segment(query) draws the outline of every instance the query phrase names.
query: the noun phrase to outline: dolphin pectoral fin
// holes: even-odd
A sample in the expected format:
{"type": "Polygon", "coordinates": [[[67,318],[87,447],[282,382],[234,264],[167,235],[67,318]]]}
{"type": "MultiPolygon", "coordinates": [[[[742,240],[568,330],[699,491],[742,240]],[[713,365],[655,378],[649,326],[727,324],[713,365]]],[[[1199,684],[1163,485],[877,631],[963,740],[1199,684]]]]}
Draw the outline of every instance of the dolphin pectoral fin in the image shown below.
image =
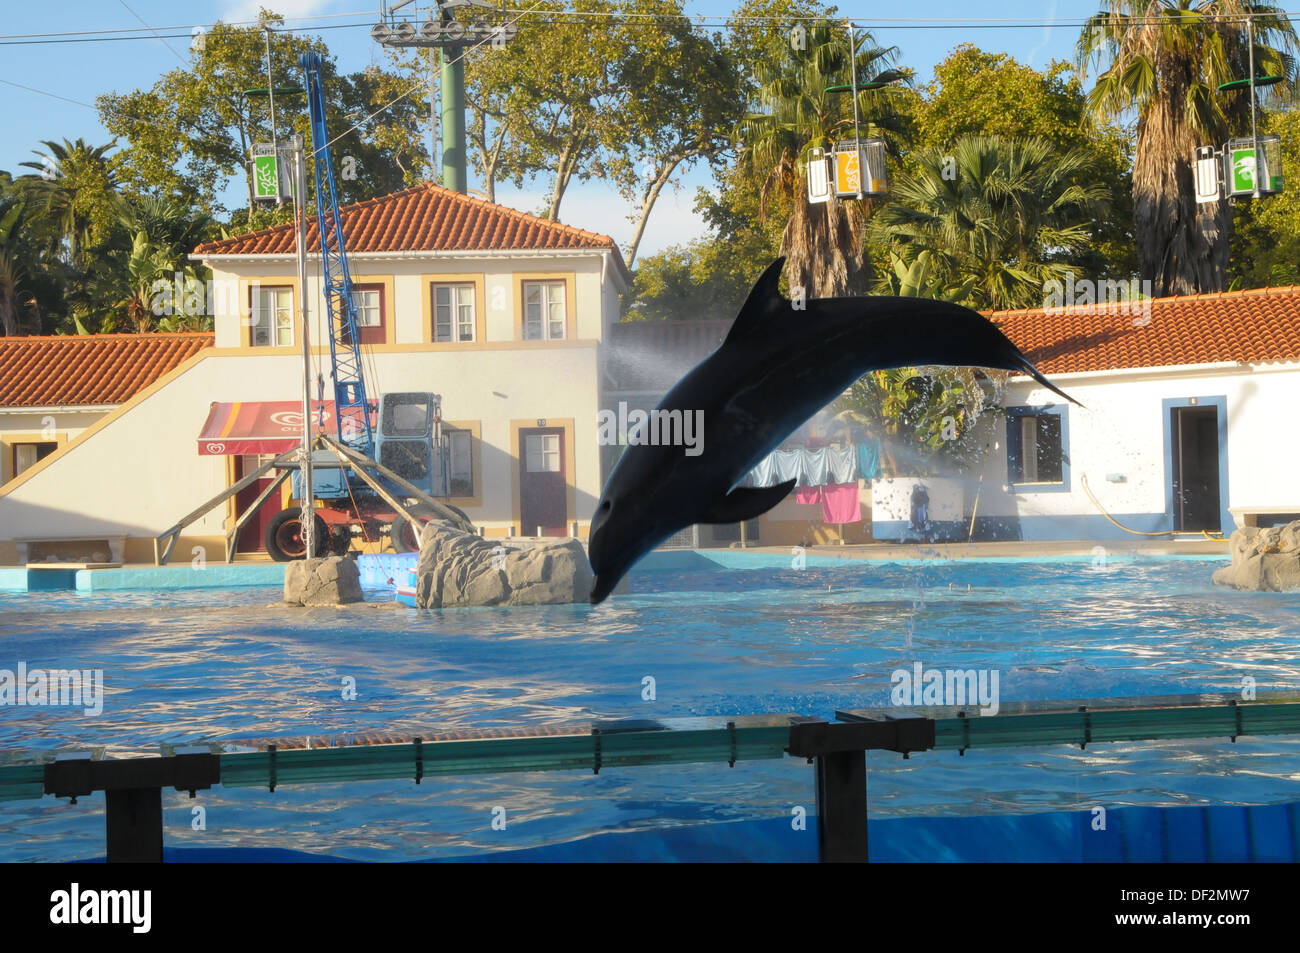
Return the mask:
{"type": "Polygon", "coordinates": [[[726,524],[746,521],[754,518],[773,508],[793,490],[796,480],[792,479],[775,486],[760,488],[736,488],[713,503],[705,515],[698,521],[707,524],[726,524]]]}

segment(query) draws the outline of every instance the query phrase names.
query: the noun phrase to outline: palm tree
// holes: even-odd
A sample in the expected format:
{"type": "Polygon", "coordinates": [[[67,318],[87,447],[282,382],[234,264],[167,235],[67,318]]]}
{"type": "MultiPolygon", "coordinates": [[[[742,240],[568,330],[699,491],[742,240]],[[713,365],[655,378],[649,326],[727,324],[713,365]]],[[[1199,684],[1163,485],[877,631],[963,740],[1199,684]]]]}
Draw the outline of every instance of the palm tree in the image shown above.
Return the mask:
{"type": "Polygon", "coordinates": [[[5,336],[16,336],[19,332],[19,300],[28,276],[24,253],[18,241],[19,229],[26,206],[20,201],[0,206],[0,328],[5,336]]]}
{"type": "Polygon", "coordinates": [[[37,170],[41,174],[24,176],[21,180],[44,216],[56,222],[66,244],[68,261],[81,266],[85,266],[88,249],[104,236],[113,223],[117,206],[117,180],[107,155],[117,142],[93,148],[80,138],[73,142],[41,141],[49,152],[34,150],[41,160],[24,162],[19,165],[37,170]]]}
{"type": "Polygon", "coordinates": [[[758,100],[764,112],[748,116],[737,125],[737,136],[741,143],[741,163],[761,187],[761,215],[766,216],[775,206],[791,209],[781,242],[781,253],[786,256],[786,275],[791,288],[803,288],[813,298],[868,292],[872,269],[863,247],[864,226],[870,211],[870,201],[830,201],[815,204],[808,201],[804,175],[811,149],[829,149],[835,140],[853,136],[853,104],[850,97],[827,88],[850,83],[851,59],[856,66],[859,84],[871,87],[858,90],[862,137],[902,133],[904,126],[895,103],[899,89],[888,85],[907,78],[908,73],[889,68],[898,50],[877,46],[869,33],[858,33],[856,54],[851,58],[846,28],[822,20],[807,29],[805,50],[792,50],[789,62],[758,65],[758,100]]]}
{"type": "Polygon", "coordinates": [[[1296,35],[1282,9],[1234,0],[1114,0],[1087,21],[1078,44],[1079,67],[1104,67],[1088,100],[1094,116],[1119,117],[1137,111],[1137,136],[1133,179],[1134,221],[1143,278],[1151,279],[1156,296],[1219,291],[1224,287],[1233,214],[1227,201],[1195,204],[1191,166],[1197,146],[1220,144],[1233,133],[1248,132],[1249,93],[1217,91],[1222,82],[1250,77],[1246,19],[1253,19],[1255,75],[1279,75],[1284,79],[1270,94],[1288,91],[1296,79],[1296,35]]]}
{"type": "MultiPolygon", "coordinates": [[[[939,474],[971,468],[985,450],[979,444],[976,424],[986,415],[999,413],[1008,372],[999,370],[950,367],[903,367],[872,371],[861,378],[833,405],[842,420],[873,428],[888,441],[888,467],[900,466],[910,474],[939,474]]],[[[956,286],[937,272],[931,251],[923,249],[910,264],[891,252],[893,281],[882,282],[882,290],[903,297],[921,297],[958,302],[968,301],[974,282],[969,278],[956,286]]]]}
{"type": "Polygon", "coordinates": [[[1005,139],[995,136],[964,136],[949,147],[924,150],[915,156],[914,171],[899,176],[891,191],[891,200],[872,223],[879,238],[891,242],[908,262],[924,251],[932,253],[936,278],[950,286],[975,278],[966,302],[972,306],[1001,309],[1040,305],[1045,283],[1071,268],[1064,258],[1088,245],[1090,220],[1105,202],[1106,190],[1101,186],[1079,184],[1087,180],[1091,159],[1082,149],[1059,153],[1050,143],[1037,139],[1005,139]]]}

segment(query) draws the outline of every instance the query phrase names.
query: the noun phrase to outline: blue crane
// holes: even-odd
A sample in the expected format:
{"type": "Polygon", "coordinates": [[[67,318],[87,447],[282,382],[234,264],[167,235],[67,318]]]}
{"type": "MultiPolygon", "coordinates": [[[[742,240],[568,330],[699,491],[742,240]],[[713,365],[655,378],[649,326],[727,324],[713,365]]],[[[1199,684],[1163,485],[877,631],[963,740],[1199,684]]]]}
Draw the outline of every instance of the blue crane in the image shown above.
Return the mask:
{"type": "Polygon", "coordinates": [[[305,72],[315,170],[317,217],[326,307],[329,318],[329,340],[334,391],[336,428],[340,442],[367,456],[373,456],[375,451],[366,386],[362,368],[357,316],[326,129],[321,56],[308,51],[301,56],[301,64],[305,72]]]}

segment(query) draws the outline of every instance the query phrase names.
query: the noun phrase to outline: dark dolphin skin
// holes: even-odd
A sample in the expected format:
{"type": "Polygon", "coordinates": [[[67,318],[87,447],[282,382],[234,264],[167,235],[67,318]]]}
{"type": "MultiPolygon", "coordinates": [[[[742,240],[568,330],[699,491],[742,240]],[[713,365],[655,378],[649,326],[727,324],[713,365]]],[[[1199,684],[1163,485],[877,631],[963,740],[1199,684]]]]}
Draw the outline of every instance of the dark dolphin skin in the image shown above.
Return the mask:
{"type": "Polygon", "coordinates": [[[688,455],[682,445],[629,445],[612,472],[592,520],[588,555],[595,575],[589,600],[600,604],[639,558],[674,533],[695,523],[724,524],[749,520],[771,509],[792,491],[794,480],[769,488],[736,487],[748,472],[790,434],[870,370],[917,365],[994,367],[1026,374],[1065,399],[1077,403],[1044,378],[1002,332],[976,311],[940,300],[878,296],[806,300],[806,309],[796,310],[777,288],[784,258],[773,262],[755,284],[723,344],[682,378],[658,404],[659,411],[703,412],[703,440],[697,456],[688,455]]]}

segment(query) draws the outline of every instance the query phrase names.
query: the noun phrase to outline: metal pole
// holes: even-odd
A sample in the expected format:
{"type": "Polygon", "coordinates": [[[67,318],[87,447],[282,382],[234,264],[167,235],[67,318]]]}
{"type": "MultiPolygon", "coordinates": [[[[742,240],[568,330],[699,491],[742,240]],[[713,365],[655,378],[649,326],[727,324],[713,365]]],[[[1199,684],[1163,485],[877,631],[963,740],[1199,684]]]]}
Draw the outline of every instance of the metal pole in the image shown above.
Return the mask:
{"type": "MultiPolygon", "coordinates": [[[[266,45],[266,50],[268,85],[268,92],[270,111],[270,123],[273,148],[277,164],[277,176],[278,170],[279,156],[274,104],[274,81],[271,56],[271,31],[269,26],[264,26],[266,45]]],[[[281,196],[277,204],[283,204],[283,196],[281,196]]],[[[277,193],[279,189],[279,183],[277,183],[277,193]]]]}
{"type": "Polygon", "coordinates": [[[431,47],[428,52],[429,64],[429,110],[430,132],[430,170],[429,174],[431,179],[438,162],[436,141],[438,133],[437,114],[437,100],[438,90],[435,78],[435,60],[434,51],[431,47]]]}
{"type": "Polygon", "coordinates": [[[859,125],[859,114],[858,93],[856,81],[856,49],[855,28],[851,19],[848,25],[850,43],[849,52],[849,65],[851,76],[851,84],[854,118],[854,126],[855,148],[857,152],[859,168],[858,172],[859,188],[856,198],[860,200],[865,196],[861,187],[863,174],[861,141],[859,125]]]}
{"type": "Polygon", "coordinates": [[[1247,14],[1248,51],[1249,69],[1252,143],[1255,162],[1253,179],[1254,183],[1253,197],[1257,199],[1261,196],[1260,187],[1260,160],[1256,121],[1255,82],[1255,75],[1253,51],[1253,14],[1247,14]]]}
{"type": "Polygon", "coordinates": [[[311,378],[310,370],[309,317],[307,302],[305,193],[306,185],[304,144],[301,136],[295,134],[292,139],[294,154],[294,188],[297,265],[298,269],[303,367],[303,427],[301,471],[302,475],[302,494],[300,516],[300,532],[304,545],[304,559],[315,555],[312,453],[312,421],[310,391],[311,378]]]}
{"type": "Polygon", "coordinates": [[[464,113],[465,109],[464,76],[463,62],[459,55],[460,47],[452,46],[441,49],[442,136],[442,187],[464,194],[467,188],[466,176],[465,133],[464,113]]]}

